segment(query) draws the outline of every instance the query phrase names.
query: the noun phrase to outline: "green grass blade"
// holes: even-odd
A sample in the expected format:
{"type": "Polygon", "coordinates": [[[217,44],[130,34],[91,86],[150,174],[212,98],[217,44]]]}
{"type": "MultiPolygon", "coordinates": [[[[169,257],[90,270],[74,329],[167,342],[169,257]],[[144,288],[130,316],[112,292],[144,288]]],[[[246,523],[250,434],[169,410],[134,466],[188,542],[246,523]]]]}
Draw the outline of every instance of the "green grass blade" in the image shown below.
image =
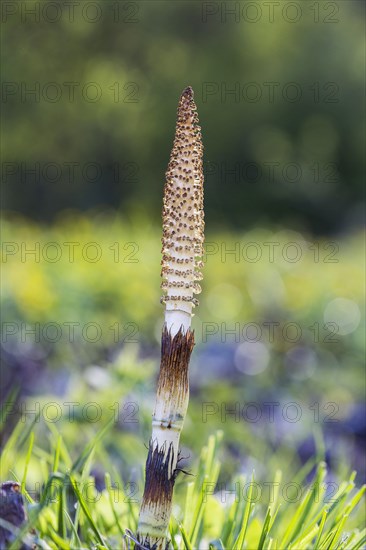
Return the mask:
{"type": "Polygon", "coordinates": [[[173,550],[179,550],[176,540],[176,534],[177,536],[179,530],[179,526],[178,523],[173,515],[172,514],[169,525],[169,529],[171,544],[173,548],[173,550]]]}
{"type": "Polygon", "coordinates": [[[58,514],[58,534],[61,538],[65,538],[66,536],[66,527],[64,519],[65,501],[65,490],[64,486],[61,486],[60,489],[59,493],[58,514]]]}
{"type": "Polygon", "coordinates": [[[35,415],[33,420],[27,425],[20,419],[15,427],[13,432],[4,446],[2,451],[1,470],[0,469],[1,478],[5,478],[8,474],[8,471],[12,468],[14,468],[14,457],[18,456],[20,455],[20,451],[27,440],[35,425],[39,420],[40,412],[35,415]],[[14,452],[14,456],[12,456],[12,451],[16,446],[16,452],[14,452]]]}
{"type": "MultiPolygon", "coordinates": [[[[227,516],[222,530],[221,539],[225,547],[231,547],[233,543],[234,535],[234,531],[236,522],[236,518],[239,512],[240,504],[240,495],[239,498],[235,498],[234,501],[230,507],[229,512],[227,516]]],[[[233,479],[234,488],[238,485],[240,487],[244,487],[246,479],[245,476],[241,475],[233,479]]]]}
{"type": "Polygon", "coordinates": [[[342,534],[342,530],[346,520],[349,516],[345,514],[339,522],[334,534],[334,536],[328,548],[328,550],[335,550],[337,546],[336,546],[338,541],[342,534]]]}
{"type": "Polygon", "coordinates": [[[317,535],[319,527],[317,524],[316,525],[312,527],[309,531],[305,533],[300,537],[292,544],[291,543],[291,548],[298,550],[305,550],[309,548],[309,544],[314,540],[317,535]]]}
{"type": "Polygon", "coordinates": [[[72,460],[69,453],[66,445],[61,435],[58,431],[56,427],[53,423],[49,423],[47,426],[53,437],[56,442],[56,448],[59,444],[59,458],[67,469],[72,469],[72,460]]]}
{"type": "Polygon", "coordinates": [[[324,511],[323,509],[321,521],[319,526],[319,530],[318,532],[316,542],[315,540],[314,550],[318,550],[319,548],[320,541],[324,530],[325,523],[327,519],[328,515],[328,511],[326,508],[324,511]]]}
{"type": "Polygon", "coordinates": [[[358,504],[362,498],[365,493],[366,489],[366,485],[363,485],[359,490],[353,497],[351,501],[347,506],[346,511],[347,514],[350,514],[358,504]]]}
{"type": "Polygon", "coordinates": [[[104,546],[105,542],[94,521],[86,503],[83,496],[80,491],[76,480],[73,476],[69,476],[78,501],[88,521],[90,526],[94,532],[99,543],[104,546]]]}
{"type": "Polygon", "coordinates": [[[7,419],[13,412],[13,406],[16,401],[17,397],[19,393],[19,387],[13,387],[9,392],[3,403],[0,408],[0,431],[2,431],[6,423],[7,419]]]}
{"type": "Polygon", "coordinates": [[[188,536],[184,528],[184,526],[180,523],[179,522],[179,527],[183,540],[185,547],[186,550],[193,550],[193,546],[192,546],[188,536]]]}
{"type": "MultiPolygon", "coordinates": [[[[241,528],[238,536],[233,546],[233,550],[241,550],[243,547],[246,533],[249,521],[250,514],[252,510],[252,498],[254,478],[254,472],[253,470],[252,477],[246,504],[245,506],[243,520],[241,528]]],[[[253,506],[254,508],[254,503],[253,506]]]]}
{"type": "Polygon", "coordinates": [[[258,550],[262,550],[268,534],[271,520],[271,508],[272,507],[268,506],[263,526],[258,545],[258,550]]]}
{"type": "Polygon", "coordinates": [[[314,482],[309,490],[307,491],[305,496],[302,500],[293,518],[290,522],[283,536],[282,543],[284,547],[290,542],[295,542],[304,529],[308,518],[311,514],[311,512],[317,509],[318,505],[316,501],[318,493],[318,489],[323,483],[326,473],[326,465],[322,461],[318,466],[316,476],[314,482]]]}
{"type": "Polygon", "coordinates": [[[33,430],[30,434],[29,440],[29,444],[25,462],[25,465],[22,479],[21,484],[21,491],[23,494],[25,490],[26,480],[29,464],[32,452],[34,441],[34,434],[33,430]]]}
{"type": "Polygon", "coordinates": [[[59,468],[60,454],[61,442],[62,438],[61,435],[58,435],[57,441],[55,449],[53,463],[52,468],[52,472],[57,472],[59,468]]]}
{"type": "MultiPolygon", "coordinates": [[[[82,544],[79,537],[75,523],[71,518],[66,509],[65,512],[65,516],[68,521],[69,522],[72,533],[72,535],[70,543],[70,548],[72,549],[81,548],[82,544]]],[[[80,507],[77,508],[77,514],[80,510],[80,507]]]]}
{"type": "Polygon", "coordinates": [[[366,529],[363,529],[358,535],[353,538],[352,542],[352,546],[349,547],[349,550],[358,550],[366,544],[366,529]]]}
{"type": "Polygon", "coordinates": [[[123,537],[125,533],[120,524],[118,515],[114,505],[114,501],[113,498],[111,481],[110,474],[106,472],[105,477],[105,482],[110,504],[115,521],[118,529],[122,537],[123,537]]]}

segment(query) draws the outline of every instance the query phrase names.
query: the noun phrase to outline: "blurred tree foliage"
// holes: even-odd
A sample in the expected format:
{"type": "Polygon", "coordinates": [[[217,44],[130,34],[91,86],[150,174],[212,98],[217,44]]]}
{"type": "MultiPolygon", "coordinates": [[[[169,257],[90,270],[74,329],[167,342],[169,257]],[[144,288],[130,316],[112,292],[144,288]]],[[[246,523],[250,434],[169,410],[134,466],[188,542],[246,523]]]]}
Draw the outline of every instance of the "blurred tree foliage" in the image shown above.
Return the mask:
{"type": "Polygon", "coordinates": [[[177,99],[183,87],[190,83],[195,90],[205,144],[206,206],[210,226],[249,227],[254,224],[278,223],[313,232],[339,231],[359,222],[363,149],[363,3],[350,1],[326,2],[228,2],[154,1],[34,2],[2,2],[3,37],[2,60],[3,145],[3,202],[6,209],[15,210],[41,221],[51,221],[64,208],[86,209],[103,206],[115,207],[126,213],[135,203],[157,220],[161,209],[161,191],[173,135],[177,99]]]}

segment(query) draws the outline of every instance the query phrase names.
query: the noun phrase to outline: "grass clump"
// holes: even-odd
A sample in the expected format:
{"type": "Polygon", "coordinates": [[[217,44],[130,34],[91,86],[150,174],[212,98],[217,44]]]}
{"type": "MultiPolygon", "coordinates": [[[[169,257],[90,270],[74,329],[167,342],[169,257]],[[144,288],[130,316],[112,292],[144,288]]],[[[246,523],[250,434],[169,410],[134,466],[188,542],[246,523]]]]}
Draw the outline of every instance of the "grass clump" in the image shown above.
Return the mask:
{"type": "MultiPolygon", "coordinates": [[[[284,472],[278,469],[272,480],[257,482],[255,472],[250,476],[238,475],[228,482],[220,481],[220,445],[224,433],[220,431],[210,436],[197,461],[192,462],[191,476],[178,475],[175,502],[169,528],[171,546],[176,550],[192,550],[196,548],[266,550],[336,549],[358,550],[366,545],[366,534],[362,527],[364,514],[362,499],[366,487],[355,488],[355,471],[341,482],[328,482],[326,462],[320,461],[315,468],[310,461],[288,483],[284,483],[284,472]]],[[[113,418],[91,438],[83,452],[74,455],[74,450],[59,432],[54,424],[47,424],[47,439],[37,440],[37,418],[28,424],[18,423],[3,449],[1,461],[1,478],[19,481],[25,499],[28,519],[26,523],[18,528],[13,527],[9,547],[13,550],[21,548],[21,541],[31,547],[69,550],[89,548],[115,550],[134,546],[139,506],[142,492],[142,472],[127,484],[124,477],[111,463],[105,443],[107,434],[113,429],[113,418]],[[95,473],[94,464],[103,460],[103,481],[95,473]]],[[[1,520],[1,528],[9,527],[5,520],[1,520]]]]}

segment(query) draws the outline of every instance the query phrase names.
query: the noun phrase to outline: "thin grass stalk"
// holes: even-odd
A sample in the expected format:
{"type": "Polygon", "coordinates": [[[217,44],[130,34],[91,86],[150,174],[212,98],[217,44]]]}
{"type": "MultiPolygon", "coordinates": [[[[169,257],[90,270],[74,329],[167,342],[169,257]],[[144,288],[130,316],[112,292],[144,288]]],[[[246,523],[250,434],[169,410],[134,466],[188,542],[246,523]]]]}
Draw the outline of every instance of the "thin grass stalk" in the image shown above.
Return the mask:
{"type": "Polygon", "coordinates": [[[164,292],[162,302],[165,306],[165,321],[162,333],[161,361],[155,406],[152,423],[152,431],[146,464],[145,487],[139,517],[137,538],[141,547],[157,550],[169,548],[169,541],[167,533],[172,506],[173,489],[178,470],[180,435],[188,407],[189,395],[188,366],[194,345],[194,334],[191,330],[192,310],[198,303],[194,295],[201,291],[198,281],[202,278],[200,270],[202,266],[204,231],[202,146],[201,135],[192,88],[188,86],[181,95],[178,107],[175,137],[166,176],[163,205],[162,287],[164,292]]]}

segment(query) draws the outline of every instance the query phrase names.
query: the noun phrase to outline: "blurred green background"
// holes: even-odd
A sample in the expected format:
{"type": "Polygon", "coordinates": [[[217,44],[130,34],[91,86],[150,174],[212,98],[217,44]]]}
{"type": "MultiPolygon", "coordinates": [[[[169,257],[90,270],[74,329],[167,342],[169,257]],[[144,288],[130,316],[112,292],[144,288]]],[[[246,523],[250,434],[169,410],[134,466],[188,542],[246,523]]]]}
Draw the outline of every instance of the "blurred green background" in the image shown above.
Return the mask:
{"type": "Polygon", "coordinates": [[[128,479],[133,465],[143,466],[153,404],[163,310],[160,304],[160,220],[164,175],[173,139],[177,101],[186,84],[194,88],[205,148],[206,261],[202,296],[194,320],[197,344],[191,366],[192,393],[182,444],[196,457],[208,434],[224,427],[224,476],[256,466],[259,477],[286,465],[288,475],[323,448],[333,476],[356,467],[362,480],[365,457],[361,442],[366,432],[364,397],[364,286],[362,216],[362,174],[364,169],[363,26],[364,4],[360,2],[147,2],[82,2],[69,5],[63,2],[2,2],[3,37],[2,42],[2,259],[2,402],[14,386],[19,388],[18,400],[33,408],[35,403],[59,402],[63,413],[57,422],[74,448],[82,446],[95,426],[80,413],[75,424],[70,422],[63,404],[69,400],[98,403],[105,412],[113,403],[137,405],[137,422],[119,421],[108,448],[111,457],[125,465],[128,479]],[[263,414],[256,422],[224,412],[255,402],[263,414]],[[284,414],[286,404],[296,402],[302,418],[293,423],[284,414]],[[273,423],[264,403],[278,403],[273,423]],[[203,421],[208,402],[217,404],[217,409],[203,421]]]}
{"type": "Polygon", "coordinates": [[[206,210],[209,229],[215,226],[248,228],[259,223],[277,223],[321,233],[334,232],[358,224],[361,214],[362,178],[364,142],[363,123],[364,106],[363,95],[363,2],[272,3],[258,2],[86,2],[67,8],[63,2],[4,2],[3,77],[3,167],[5,208],[22,212],[33,219],[51,221],[65,208],[87,209],[108,206],[127,214],[137,202],[155,222],[159,221],[162,184],[172,140],[177,97],[188,83],[195,89],[205,146],[206,210]]]}

